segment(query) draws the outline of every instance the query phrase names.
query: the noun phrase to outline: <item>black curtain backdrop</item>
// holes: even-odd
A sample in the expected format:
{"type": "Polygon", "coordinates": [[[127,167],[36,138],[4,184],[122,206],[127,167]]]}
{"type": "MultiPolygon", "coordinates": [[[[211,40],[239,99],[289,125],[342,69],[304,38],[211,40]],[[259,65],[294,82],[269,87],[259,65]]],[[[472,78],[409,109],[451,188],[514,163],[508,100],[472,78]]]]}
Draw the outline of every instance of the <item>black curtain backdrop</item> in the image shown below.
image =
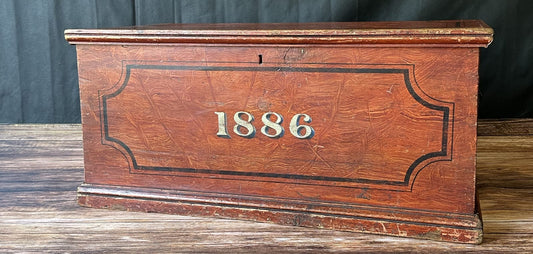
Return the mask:
{"type": "Polygon", "coordinates": [[[100,28],[161,23],[286,22],[369,21],[466,19],[482,19],[495,30],[494,42],[486,49],[481,50],[480,65],[479,118],[506,118],[533,117],[533,61],[533,1],[527,0],[442,0],[438,1],[408,0],[403,1],[341,0],[219,0],[56,0],[0,0],[0,123],[80,123],[80,113],[75,48],[64,40],[63,31],[68,28],[100,28]]]}

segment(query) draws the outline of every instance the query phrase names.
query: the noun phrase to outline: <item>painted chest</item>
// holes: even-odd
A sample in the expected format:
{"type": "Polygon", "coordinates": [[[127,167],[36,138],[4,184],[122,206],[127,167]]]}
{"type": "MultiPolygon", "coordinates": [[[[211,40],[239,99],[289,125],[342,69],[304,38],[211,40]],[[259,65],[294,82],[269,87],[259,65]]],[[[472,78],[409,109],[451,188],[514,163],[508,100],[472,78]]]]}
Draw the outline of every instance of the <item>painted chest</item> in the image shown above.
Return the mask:
{"type": "Polygon", "coordinates": [[[78,200],[81,205],[92,207],[242,219],[291,225],[473,243],[481,242],[482,228],[475,192],[477,103],[479,47],[486,47],[492,41],[492,29],[480,21],[460,21],[276,24],[174,24],[108,29],[67,30],[64,35],[77,49],[84,147],[85,183],[78,188],[78,200]]]}

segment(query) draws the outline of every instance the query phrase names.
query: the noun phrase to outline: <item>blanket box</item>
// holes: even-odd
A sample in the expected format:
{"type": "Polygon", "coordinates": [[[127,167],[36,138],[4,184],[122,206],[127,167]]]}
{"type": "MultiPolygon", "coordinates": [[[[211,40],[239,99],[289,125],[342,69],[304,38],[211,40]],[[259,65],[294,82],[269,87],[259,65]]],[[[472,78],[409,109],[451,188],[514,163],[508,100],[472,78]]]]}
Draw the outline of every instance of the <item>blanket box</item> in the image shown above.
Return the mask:
{"type": "Polygon", "coordinates": [[[446,21],[315,23],[287,24],[168,24],[106,29],[68,29],[64,36],[77,49],[85,167],[85,181],[78,189],[78,204],[89,207],[241,219],[300,226],[480,244],[482,237],[482,223],[475,190],[477,101],[479,48],[488,46],[492,40],[492,29],[481,21],[473,20],[446,21]]]}

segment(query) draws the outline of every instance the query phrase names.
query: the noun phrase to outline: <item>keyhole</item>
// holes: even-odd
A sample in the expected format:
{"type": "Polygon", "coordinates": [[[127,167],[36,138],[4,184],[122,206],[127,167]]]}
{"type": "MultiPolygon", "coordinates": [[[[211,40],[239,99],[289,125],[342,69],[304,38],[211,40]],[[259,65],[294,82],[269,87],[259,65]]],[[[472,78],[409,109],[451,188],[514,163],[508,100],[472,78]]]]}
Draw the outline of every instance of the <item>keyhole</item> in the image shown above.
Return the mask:
{"type": "Polygon", "coordinates": [[[263,57],[260,53],[258,56],[258,63],[261,64],[263,63],[263,57]]]}

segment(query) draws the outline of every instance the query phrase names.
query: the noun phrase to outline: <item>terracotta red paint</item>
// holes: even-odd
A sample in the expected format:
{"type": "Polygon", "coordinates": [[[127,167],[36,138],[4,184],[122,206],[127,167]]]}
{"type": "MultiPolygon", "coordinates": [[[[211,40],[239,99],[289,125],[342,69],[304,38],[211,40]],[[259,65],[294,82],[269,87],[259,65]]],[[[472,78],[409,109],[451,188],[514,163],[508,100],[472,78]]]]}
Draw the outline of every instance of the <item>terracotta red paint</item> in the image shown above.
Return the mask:
{"type": "Polygon", "coordinates": [[[380,22],[366,23],[159,25],[133,28],[66,30],[66,40],[77,45],[85,160],[85,183],[78,189],[79,203],[85,206],[266,221],[283,224],[472,243],[481,242],[482,228],[475,196],[478,47],[488,45],[492,39],[492,30],[480,21],[437,21],[433,22],[380,22]],[[235,126],[239,119],[245,122],[235,126]]]}

